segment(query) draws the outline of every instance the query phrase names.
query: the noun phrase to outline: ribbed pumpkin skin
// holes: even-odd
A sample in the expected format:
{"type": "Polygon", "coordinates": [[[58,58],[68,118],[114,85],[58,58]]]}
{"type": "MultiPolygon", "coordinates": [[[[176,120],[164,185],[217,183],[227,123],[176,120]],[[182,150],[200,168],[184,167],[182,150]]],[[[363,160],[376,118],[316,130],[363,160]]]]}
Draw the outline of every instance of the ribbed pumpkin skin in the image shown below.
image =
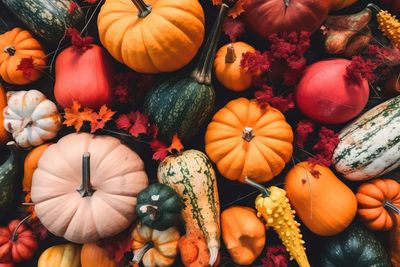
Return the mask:
{"type": "Polygon", "coordinates": [[[53,246],[45,250],[41,255],[38,262],[38,267],[81,267],[80,260],[80,255],[81,249],[79,245],[73,244],[65,244],[63,245],[59,245],[53,246]]]}
{"type": "Polygon", "coordinates": [[[12,12],[33,32],[46,40],[54,43],[59,41],[64,35],[66,28],[78,25],[83,20],[83,12],[79,7],[71,14],[69,14],[70,0],[23,0],[25,1],[17,0],[5,0],[2,1],[5,5],[12,12]]]}
{"type": "Polygon", "coordinates": [[[348,179],[356,181],[369,179],[380,176],[400,166],[400,153],[398,153],[400,146],[400,95],[387,101],[377,106],[365,113],[340,132],[340,141],[334,152],[333,161],[336,170],[348,179]]]}
{"type": "Polygon", "coordinates": [[[6,92],[3,86],[0,83],[0,146],[6,144],[9,139],[8,133],[6,130],[4,126],[4,117],[3,112],[5,108],[7,105],[7,101],[6,92]]]}
{"type": "Polygon", "coordinates": [[[194,78],[189,77],[181,79],[172,79],[162,83],[148,93],[144,103],[144,112],[149,115],[150,120],[157,125],[161,134],[170,139],[174,134],[178,134],[181,139],[186,140],[194,136],[199,130],[203,124],[207,122],[213,110],[215,101],[215,93],[213,88],[209,85],[199,84],[194,78]]]}
{"type": "Polygon", "coordinates": [[[169,72],[177,70],[189,63],[196,54],[204,38],[204,14],[201,6],[197,0],[146,0],[145,2],[153,7],[151,13],[144,18],[139,18],[137,9],[131,0],[107,0],[102,7],[98,17],[98,27],[100,39],[103,45],[115,59],[125,64],[137,72],[150,73],[169,72]]]}
{"type": "Polygon", "coordinates": [[[212,161],[216,164],[219,171],[223,176],[231,180],[238,180],[242,182],[246,176],[256,182],[264,183],[270,180],[281,172],[285,165],[291,159],[293,148],[292,144],[293,138],[293,133],[291,127],[286,121],[284,115],[276,109],[269,106],[263,109],[256,102],[244,98],[240,98],[230,102],[216,113],[207,128],[205,139],[205,151],[212,161]],[[247,142],[242,136],[245,127],[253,128],[254,138],[247,142]]]}
{"type": "Polygon", "coordinates": [[[20,28],[15,28],[10,31],[6,32],[0,36],[0,75],[3,80],[10,84],[25,85],[37,80],[42,76],[42,72],[36,68],[29,77],[24,77],[22,70],[16,70],[22,59],[32,57],[34,65],[39,68],[46,65],[45,57],[46,55],[41,44],[35,39],[32,36],[29,32],[20,28]],[[15,54],[11,55],[6,52],[7,47],[11,47],[15,49],[15,54]]]}
{"type": "Polygon", "coordinates": [[[123,265],[122,263],[118,263],[113,260],[113,259],[109,257],[108,252],[104,249],[98,246],[94,243],[87,243],[83,245],[81,252],[81,267],[122,267],[123,265]]]}
{"type": "Polygon", "coordinates": [[[238,42],[234,43],[225,45],[219,49],[215,57],[214,64],[214,68],[217,79],[228,89],[235,91],[241,91],[245,90],[251,86],[252,80],[252,76],[249,72],[248,74],[245,69],[241,68],[240,63],[243,54],[247,52],[253,52],[256,50],[254,48],[246,43],[242,42],[238,42]],[[229,46],[233,45],[236,57],[234,63],[227,63],[225,59],[227,52],[229,46]]]}
{"type": "Polygon", "coordinates": [[[390,201],[394,205],[400,208],[400,185],[397,181],[389,179],[375,179],[367,183],[362,184],[358,189],[356,195],[358,203],[358,210],[357,212],[368,228],[375,230],[388,230],[393,228],[396,222],[398,216],[392,212],[385,209],[384,206],[385,201],[390,201]]]}
{"type": "Polygon", "coordinates": [[[356,214],[357,208],[357,201],[354,194],[343,182],[338,179],[330,169],[321,165],[312,166],[306,162],[302,162],[295,165],[288,173],[285,180],[285,189],[290,202],[301,220],[305,225],[309,229],[314,233],[321,236],[330,236],[335,235],[341,232],[349,226],[356,214]],[[320,173],[319,177],[314,177],[311,172],[314,169],[320,173]]]}

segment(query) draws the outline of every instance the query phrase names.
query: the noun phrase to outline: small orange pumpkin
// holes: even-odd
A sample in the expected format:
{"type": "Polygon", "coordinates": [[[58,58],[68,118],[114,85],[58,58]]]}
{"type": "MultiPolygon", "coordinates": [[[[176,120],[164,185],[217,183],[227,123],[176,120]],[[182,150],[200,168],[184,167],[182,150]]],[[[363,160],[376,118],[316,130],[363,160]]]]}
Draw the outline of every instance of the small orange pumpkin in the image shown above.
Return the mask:
{"type": "Polygon", "coordinates": [[[367,227],[373,230],[388,230],[393,228],[400,213],[400,185],[397,181],[390,179],[375,179],[363,184],[358,189],[356,195],[358,203],[358,210],[357,212],[367,227]]]}
{"type": "Polygon", "coordinates": [[[321,165],[317,165],[313,166],[307,162],[302,162],[295,165],[287,174],[285,180],[285,189],[290,202],[301,220],[305,225],[309,229],[315,234],[323,236],[330,236],[338,234],[347,228],[353,220],[356,214],[357,206],[357,201],[353,192],[339,179],[334,174],[329,168],[321,165]]]}
{"type": "Polygon", "coordinates": [[[25,158],[24,163],[24,168],[23,187],[23,191],[25,192],[29,192],[31,191],[32,181],[32,177],[34,172],[38,166],[38,162],[41,156],[45,150],[51,143],[47,143],[36,147],[29,152],[25,158]]]}
{"type": "Polygon", "coordinates": [[[272,107],[261,108],[255,100],[249,100],[244,98],[240,98],[230,102],[216,113],[208,126],[205,137],[205,148],[206,152],[212,161],[215,162],[220,173],[228,179],[243,182],[246,176],[259,183],[267,182],[282,171],[285,165],[291,159],[293,148],[292,144],[293,138],[293,132],[291,126],[287,123],[283,114],[278,110],[272,107]]]}
{"type": "Polygon", "coordinates": [[[254,48],[246,43],[242,42],[234,42],[226,45],[220,48],[217,53],[214,62],[214,68],[217,79],[228,89],[235,91],[243,91],[250,87],[252,82],[252,75],[240,66],[240,63],[242,55],[247,52],[253,52],[256,50],[254,48]]]}
{"type": "Polygon", "coordinates": [[[46,55],[40,43],[35,39],[32,36],[29,32],[20,28],[15,28],[1,35],[0,36],[0,75],[7,83],[21,85],[28,84],[39,79],[42,73],[38,68],[46,65],[45,59],[46,55]],[[31,73],[30,77],[26,77],[21,70],[17,70],[17,68],[23,58],[32,58],[36,69],[31,73]]]}
{"type": "Polygon", "coordinates": [[[0,145],[2,145],[6,144],[9,138],[8,137],[8,133],[5,128],[4,125],[4,117],[3,112],[5,108],[7,105],[7,100],[6,93],[4,88],[0,83],[0,145]]]}

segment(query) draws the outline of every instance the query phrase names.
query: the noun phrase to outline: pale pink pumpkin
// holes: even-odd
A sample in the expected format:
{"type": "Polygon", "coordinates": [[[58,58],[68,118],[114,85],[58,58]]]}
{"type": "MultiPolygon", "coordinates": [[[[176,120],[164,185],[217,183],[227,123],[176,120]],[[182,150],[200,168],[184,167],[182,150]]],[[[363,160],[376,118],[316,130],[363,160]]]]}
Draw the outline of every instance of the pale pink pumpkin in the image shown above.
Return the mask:
{"type": "Polygon", "coordinates": [[[136,195],[148,185],[148,179],[144,169],[144,163],[136,153],[123,144],[116,138],[108,136],[97,136],[84,133],[74,133],[66,136],[47,148],[39,160],[37,168],[33,176],[31,193],[37,215],[40,220],[47,229],[54,234],[76,243],[83,243],[92,242],[115,235],[128,227],[135,218],[136,195]],[[83,190],[77,190],[86,183],[84,177],[90,177],[89,185],[83,190]],[[89,167],[90,173],[84,169],[85,165],[89,167]]]}

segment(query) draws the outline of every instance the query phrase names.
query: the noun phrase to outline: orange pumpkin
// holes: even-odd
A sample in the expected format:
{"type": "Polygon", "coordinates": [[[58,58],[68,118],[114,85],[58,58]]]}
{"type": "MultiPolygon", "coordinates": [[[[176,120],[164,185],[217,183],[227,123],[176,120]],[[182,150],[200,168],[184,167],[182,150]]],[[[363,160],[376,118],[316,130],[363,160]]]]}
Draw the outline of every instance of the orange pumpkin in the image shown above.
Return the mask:
{"type": "Polygon", "coordinates": [[[285,189],[290,202],[304,225],[314,233],[321,236],[330,236],[338,234],[348,227],[354,218],[357,210],[357,201],[353,192],[339,179],[334,174],[330,169],[321,165],[317,165],[313,166],[306,162],[302,162],[295,165],[287,174],[285,180],[285,189]]]}
{"type": "Polygon", "coordinates": [[[148,73],[169,72],[177,70],[189,63],[196,54],[204,38],[204,14],[200,3],[196,0],[149,0],[147,4],[142,0],[107,0],[102,7],[98,17],[98,27],[100,39],[103,45],[115,59],[127,65],[134,70],[139,72],[148,73]]]}
{"type": "Polygon", "coordinates": [[[8,133],[5,128],[4,125],[4,117],[3,112],[5,108],[7,105],[7,100],[6,93],[4,88],[0,83],[0,146],[6,144],[8,140],[8,133]]]}
{"type": "Polygon", "coordinates": [[[94,243],[86,243],[88,244],[84,244],[81,250],[81,266],[84,267],[122,267],[123,265],[122,263],[118,263],[108,255],[108,252],[94,243]]]}
{"type": "Polygon", "coordinates": [[[332,0],[331,3],[331,10],[334,11],[342,9],[347,7],[353,4],[359,0],[332,0]]]}
{"type": "Polygon", "coordinates": [[[37,80],[41,77],[41,71],[38,69],[46,65],[45,59],[46,55],[40,43],[35,39],[32,36],[29,32],[20,28],[15,28],[1,35],[0,36],[0,75],[3,80],[10,84],[25,85],[37,80]],[[18,65],[20,64],[21,60],[27,58],[32,58],[35,69],[28,78],[21,70],[17,70],[18,65]]]}
{"type": "Polygon", "coordinates": [[[248,207],[234,206],[223,211],[221,215],[222,238],[223,238],[225,245],[234,262],[240,265],[248,265],[252,264],[264,249],[266,237],[266,229],[264,223],[258,218],[254,209],[248,207]]]}
{"type": "Polygon", "coordinates": [[[373,230],[387,230],[392,229],[396,222],[397,218],[400,214],[400,185],[397,181],[390,179],[375,179],[363,184],[358,189],[356,195],[358,203],[358,208],[357,212],[367,227],[373,230]]]}
{"type": "Polygon", "coordinates": [[[220,173],[228,179],[243,182],[246,176],[259,183],[267,182],[282,171],[285,165],[291,159],[293,148],[292,144],[293,138],[293,134],[292,129],[285,119],[284,115],[278,110],[269,106],[265,108],[261,108],[255,100],[249,100],[244,98],[240,98],[230,102],[216,113],[208,126],[205,137],[205,148],[206,152],[212,161],[215,162],[220,173]]]}
{"type": "Polygon", "coordinates": [[[226,45],[220,48],[217,53],[214,62],[214,68],[217,79],[228,89],[235,91],[241,91],[245,90],[251,86],[252,80],[252,75],[240,66],[240,63],[242,55],[247,52],[253,52],[256,50],[254,48],[246,43],[242,42],[234,42],[226,45]]]}
{"type": "Polygon", "coordinates": [[[36,147],[29,152],[25,158],[24,163],[24,168],[23,187],[23,191],[25,192],[29,192],[31,191],[32,181],[32,176],[38,165],[38,162],[41,156],[45,150],[51,143],[47,143],[36,147]]]}

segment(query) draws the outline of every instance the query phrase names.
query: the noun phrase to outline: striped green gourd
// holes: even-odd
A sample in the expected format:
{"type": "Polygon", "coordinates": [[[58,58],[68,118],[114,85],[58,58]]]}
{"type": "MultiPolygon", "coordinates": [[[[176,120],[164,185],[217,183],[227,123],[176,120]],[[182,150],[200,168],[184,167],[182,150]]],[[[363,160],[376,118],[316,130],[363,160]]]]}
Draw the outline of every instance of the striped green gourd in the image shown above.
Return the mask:
{"type": "Polygon", "coordinates": [[[144,104],[144,111],[149,117],[158,127],[162,135],[169,139],[176,133],[181,139],[186,140],[194,136],[199,130],[209,119],[214,108],[215,98],[215,93],[211,83],[211,75],[214,58],[224,19],[227,13],[228,5],[222,4],[217,20],[214,25],[203,49],[199,64],[190,77],[172,79],[162,83],[151,90],[147,95],[144,104]]]}
{"type": "Polygon", "coordinates": [[[0,213],[8,209],[13,201],[15,193],[16,184],[18,180],[19,160],[19,154],[17,146],[14,142],[8,142],[7,147],[3,147],[0,152],[2,156],[5,156],[4,161],[0,163],[0,213]]]}
{"type": "Polygon", "coordinates": [[[333,162],[337,171],[350,180],[365,180],[380,176],[400,166],[400,95],[387,101],[375,107],[364,114],[340,132],[340,141],[333,155],[333,162]]]}
{"type": "Polygon", "coordinates": [[[196,150],[189,150],[177,155],[173,155],[169,156],[159,164],[157,175],[159,182],[167,185],[174,189],[184,200],[185,207],[182,212],[182,217],[186,223],[187,235],[192,230],[197,229],[201,230],[204,234],[210,254],[210,265],[212,266],[217,258],[220,245],[220,208],[219,201],[216,178],[211,162],[205,154],[196,150]]]}
{"type": "Polygon", "coordinates": [[[54,43],[59,42],[64,35],[66,28],[75,27],[83,20],[83,11],[78,6],[70,15],[69,10],[71,4],[71,0],[2,0],[5,6],[35,34],[50,42],[54,43]]]}

